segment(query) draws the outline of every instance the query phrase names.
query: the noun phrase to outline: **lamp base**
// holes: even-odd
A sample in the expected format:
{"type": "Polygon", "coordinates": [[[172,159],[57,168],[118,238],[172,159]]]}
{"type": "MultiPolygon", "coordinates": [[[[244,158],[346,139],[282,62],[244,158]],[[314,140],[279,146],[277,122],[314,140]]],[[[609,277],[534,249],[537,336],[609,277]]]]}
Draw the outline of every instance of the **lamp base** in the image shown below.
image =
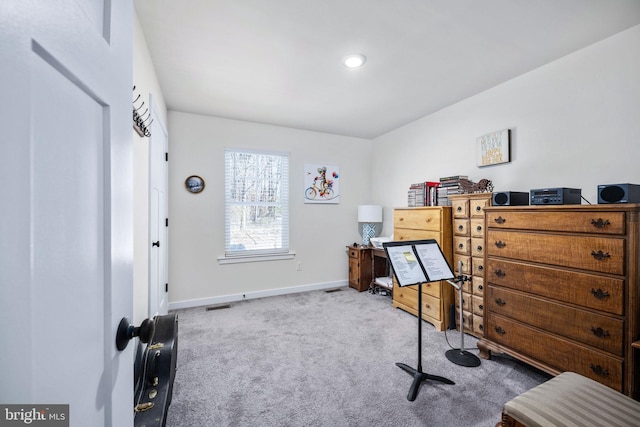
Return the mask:
{"type": "Polygon", "coordinates": [[[363,245],[368,246],[370,243],[370,239],[375,236],[375,224],[373,223],[363,223],[362,228],[363,245]]]}

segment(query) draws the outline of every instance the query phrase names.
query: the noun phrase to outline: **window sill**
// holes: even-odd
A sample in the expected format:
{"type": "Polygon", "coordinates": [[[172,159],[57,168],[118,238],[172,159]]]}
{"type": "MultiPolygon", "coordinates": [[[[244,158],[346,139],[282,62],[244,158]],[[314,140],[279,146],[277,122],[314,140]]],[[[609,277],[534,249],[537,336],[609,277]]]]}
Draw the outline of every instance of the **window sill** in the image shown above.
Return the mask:
{"type": "Polygon", "coordinates": [[[220,265],[229,264],[255,262],[272,261],[287,260],[294,259],[295,255],[295,252],[288,252],[280,254],[258,255],[245,256],[223,257],[217,257],[218,261],[220,265]]]}

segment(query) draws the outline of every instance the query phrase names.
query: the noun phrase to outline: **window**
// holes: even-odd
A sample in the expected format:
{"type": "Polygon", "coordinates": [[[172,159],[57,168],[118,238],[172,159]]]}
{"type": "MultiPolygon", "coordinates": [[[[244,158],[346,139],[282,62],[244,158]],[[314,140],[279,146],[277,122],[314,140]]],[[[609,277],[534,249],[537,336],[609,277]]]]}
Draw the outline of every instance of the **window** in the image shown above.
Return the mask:
{"type": "Polygon", "coordinates": [[[289,161],[288,154],[230,149],[225,149],[225,257],[275,256],[289,253],[289,218],[288,193],[289,179],[288,175],[289,161]]]}

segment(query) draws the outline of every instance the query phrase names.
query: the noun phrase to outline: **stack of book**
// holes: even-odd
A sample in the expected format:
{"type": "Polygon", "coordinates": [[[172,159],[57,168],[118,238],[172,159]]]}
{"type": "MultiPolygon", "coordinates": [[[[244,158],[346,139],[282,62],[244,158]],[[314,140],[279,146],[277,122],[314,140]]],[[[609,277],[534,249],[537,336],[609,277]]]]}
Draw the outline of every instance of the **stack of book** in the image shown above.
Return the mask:
{"type": "Polygon", "coordinates": [[[441,182],[434,182],[428,181],[412,184],[411,183],[408,193],[408,207],[431,206],[437,206],[437,190],[441,182]]]}
{"type": "Polygon", "coordinates": [[[448,198],[449,195],[456,194],[461,194],[463,191],[460,185],[460,179],[468,179],[468,176],[464,175],[456,175],[452,176],[440,178],[440,185],[437,191],[437,205],[446,206],[451,204],[448,198]]]}

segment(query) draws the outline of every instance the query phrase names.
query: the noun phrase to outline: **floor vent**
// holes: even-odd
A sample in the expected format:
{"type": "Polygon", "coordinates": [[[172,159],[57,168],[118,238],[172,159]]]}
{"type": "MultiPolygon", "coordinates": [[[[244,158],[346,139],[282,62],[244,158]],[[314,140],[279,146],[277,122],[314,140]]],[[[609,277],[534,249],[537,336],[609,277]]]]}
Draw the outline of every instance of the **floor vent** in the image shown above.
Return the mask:
{"type": "Polygon", "coordinates": [[[229,304],[224,304],[222,305],[210,306],[206,307],[206,311],[211,311],[225,309],[231,308],[231,305],[229,304]]]}
{"type": "Polygon", "coordinates": [[[343,291],[342,290],[341,288],[337,288],[335,289],[325,290],[325,293],[331,293],[343,291]]]}

